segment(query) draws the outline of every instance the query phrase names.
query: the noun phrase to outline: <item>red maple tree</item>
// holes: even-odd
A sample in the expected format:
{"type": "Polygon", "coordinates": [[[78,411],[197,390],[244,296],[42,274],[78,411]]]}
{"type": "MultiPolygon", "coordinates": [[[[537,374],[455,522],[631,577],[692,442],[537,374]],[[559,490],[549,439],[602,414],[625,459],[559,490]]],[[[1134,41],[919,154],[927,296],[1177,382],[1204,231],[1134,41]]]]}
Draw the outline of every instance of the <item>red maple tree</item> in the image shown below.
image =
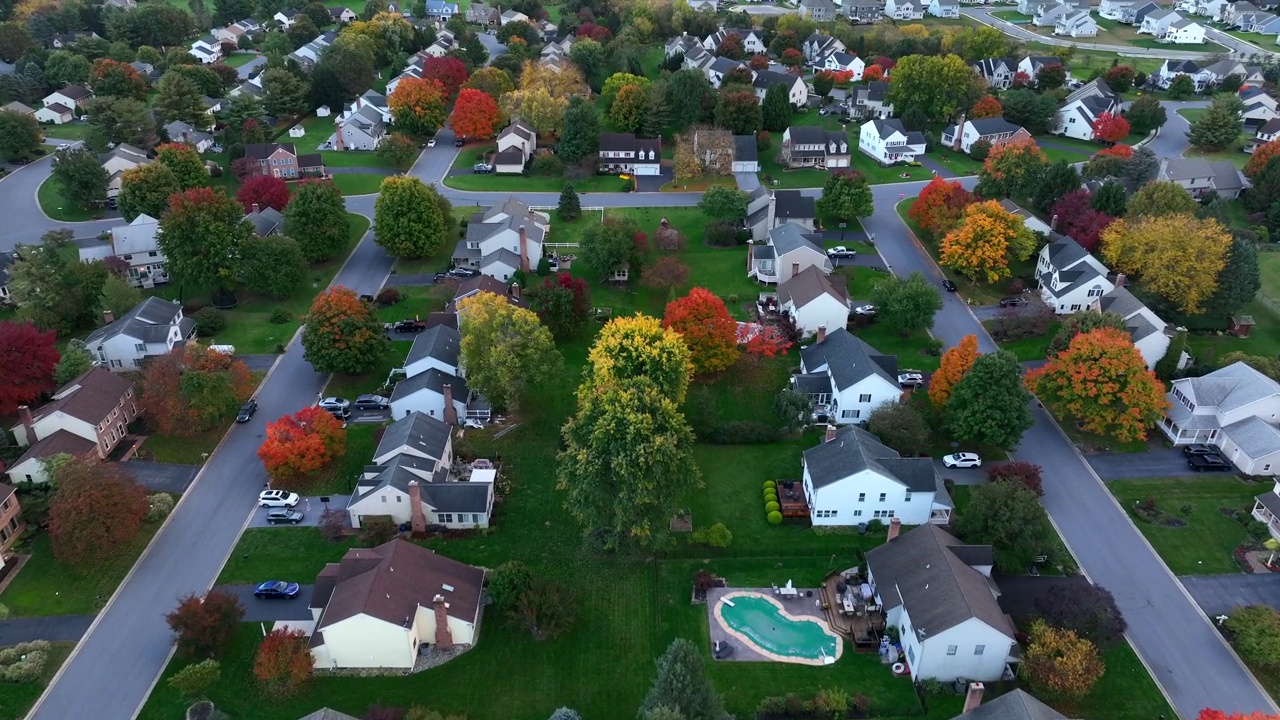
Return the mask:
{"type": "Polygon", "coordinates": [[[800,66],[803,62],[803,56],[800,51],[794,48],[787,48],[782,54],[779,61],[784,65],[795,67],[796,66],[800,66]]]}
{"type": "Polygon", "coordinates": [[[1272,140],[1257,148],[1251,156],[1243,169],[1244,174],[1252,180],[1256,178],[1267,165],[1272,158],[1276,157],[1280,157],[1280,140],[1272,140]]]}
{"type": "Polygon", "coordinates": [[[963,216],[965,208],[976,202],[976,197],[958,182],[945,180],[939,176],[935,176],[921,191],[917,199],[909,208],[908,215],[921,229],[935,237],[940,237],[955,227],[963,216]]]}
{"type": "Polygon", "coordinates": [[[1063,196],[1052,208],[1052,215],[1056,217],[1058,231],[1072,238],[1083,247],[1091,252],[1099,246],[1101,232],[1116,219],[1111,216],[1096,210],[1092,206],[1092,196],[1087,190],[1079,189],[1063,196]]]}
{"type": "Polygon", "coordinates": [[[885,55],[880,55],[875,58],[874,64],[882,68],[886,72],[891,71],[896,65],[896,60],[885,55]]]}
{"type": "Polygon", "coordinates": [[[737,335],[737,324],[721,299],[708,290],[696,286],[685,296],[672,301],[666,306],[662,327],[674,330],[682,336],[689,349],[695,373],[712,373],[728,370],[738,358],[737,335]]]}
{"type": "Polygon", "coordinates": [[[1011,83],[1011,88],[1015,89],[1020,88],[1029,87],[1032,83],[1030,75],[1023,71],[1016,71],[1011,83]]]}
{"type": "Polygon", "coordinates": [[[204,597],[194,594],[183,597],[175,609],[166,616],[166,621],[175,634],[174,640],[179,656],[202,659],[219,657],[237,632],[244,615],[244,609],[235,595],[215,589],[207,593],[204,597]]]}
{"type": "Polygon", "coordinates": [[[767,55],[761,54],[756,54],[751,57],[748,63],[752,70],[759,71],[769,69],[770,61],[767,55]]]}
{"type": "Polygon", "coordinates": [[[254,204],[258,204],[261,210],[270,207],[280,211],[284,210],[290,199],[290,193],[289,188],[285,180],[279,177],[268,175],[261,175],[246,179],[236,193],[236,198],[244,208],[246,213],[251,212],[254,204]]]}
{"type": "Polygon", "coordinates": [[[593,22],[583,22],[574,33],[579,37],[584,37],[589,38],[603,44],[608,42],[613,36],[612,32],[606,27],[597,24],[593,22]]]}
{"type": "Polygon", "coordinates": [[[1003,107],[997,98],[990,95],[983,96],[971,109],[969,116],[973,119],[1001,117],[1003,113],[1003,107]]]}
{"type": "Polygon", "coordinates": [[[306,486],[316,473],[345,451],[346,431],[339,420],[323,409],[312,406],[268,424],[266,430],[266,438],[257,451],[271,479],[273,488],[290,490],[306,486]]]}
{"type": "Polygon", "coordinates": [[[470,138],[487,140],[495,135],[500,124],[501,116],[497,103],[490,94],[475,89],[461,89],[448,122],[454,132],[470,138]]]}
{"type": "Polygon", "coordinates": [[[422,79],[438,81],[445,91],[450,100],[456,97],[460,88],[467,80],[469,75],[465,64],[459,58],[447,56],[438,58],[428,58],[424,63],[422,74],[422,79]]]}
{"type": "Polygon", "coordinates": [[[1095,139],[1110,142],[1118,142],[1126,138],[1130,132],[1130,124],[1124,117],[1113,113],[1104,112],[1098,116],[1092,127],[1095,139]]]}
{"type": "Polygon", "coordinates": [[[55,391],[54,370],[61,358],[56,346],[56,331],[41,332],[31,322],[1,321],[0,326],[0,414],[10,414],[16,411],[18,406],[33,403],[42,393],[55,391]]]}
{"type": "Polygon", "coordinates": [[[309,643],[306,633],[300,629],[277,629],[268,633],[259,647],[254,661],[253,670],[255,677],[273,693],[287,696],[297,692],[312,678],[314,662],[309,649],[309,643]]]}
{"type": "Polygon", "coordinates": [[[54,555],[58,561],[76,565],[96,565],[110,560],[138,535],[150,508],[145,490],[126,467],[118,463],[100,462],[95,458],[74,457],[59,466],[52,478],[57,489],[49,502],[49,534],[54,555]]]}
{"type": "Polygon", "coordinates": [[[785,355],[794,344],[786,335],[784,331],[777,325],[765,325],[757,332],[750,335],[742,345],[743,351],[748,355],[759,358],[774,358],[780,355],[785,355]]]}
{"type": "Polygon", "coordinates": [[[1095,155],[1101,155],[1112,156],[1126,160],[1132,157],[1133,153],[1133,147],[1123,143],[1118,143],[1110,147],[1098,151],[1095,155]]]}
{"type": "Polygon", "coordinates": [[[875,63],[864,68],[862,79],[866,81],[876,81],[881,80],[884,76],[884,69],[875,63]]]}
{"type": "Polygon", "coordinates": [[[853,80],[854,71],[844,70],[840,70],[832,72],[834,83],[838,86],[846,85],[853,80]]]}

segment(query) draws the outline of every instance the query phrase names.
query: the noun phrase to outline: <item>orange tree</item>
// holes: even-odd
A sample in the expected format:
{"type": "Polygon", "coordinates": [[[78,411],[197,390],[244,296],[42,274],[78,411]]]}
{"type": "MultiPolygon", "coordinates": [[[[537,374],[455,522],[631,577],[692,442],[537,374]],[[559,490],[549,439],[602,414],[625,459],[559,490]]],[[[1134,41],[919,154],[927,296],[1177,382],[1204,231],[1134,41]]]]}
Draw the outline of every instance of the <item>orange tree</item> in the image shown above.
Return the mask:
{"type": "Polygon", "coordinates": [[[430,135],[443,126],[447,118],[447,93],[443,85],[436,80],[423,78],[404,78],[398,84],[388,99],[395,125],[398,129],[414,135],[430,135]]]}
{"type": "Polygon", "coordinates": [[[1280,715],[1271,715],[1260,712],[1255,712],[1247,715],[1241,712],[1236,712],[1228,714],[1220,710],[1206,708],[1201,710],[1196,720],[1280,720],[1280,715]]]}
{"type": "Polygon", "coordinates": [[[1255,151],[1250,157],[1243,169],[1244,174],[1251,180],[1255,179],[1267,165],[1272,158],[1276,157],[1280,157],[1280,140],[1272,140],[1258,148],[1255,151]]]}
{"type": "Polygon", "coordinates": [[[67,458],[59,464],[51,476],[57,489],[49,502],[49,534],[55,558],[61,562],[87,566],[109,561],[137,536],[150,509],[145,489],[136,482],[131,472],[122,465],[81,458],[67,458]]]}
{"type": "Polygon", "coordinates": [[[984,198],[1027,197],[1031,195],[1048,164],[1048,158],[1033,139],[1027,138],[995,145],[991,150],[979,175],[980,179],[975,192],[984,198]]]}
{"type": "Polygon", "coordinates": [[[1024,653],[1020,670],[1035,687],[1054,695],[1069,698],[1078,698],[1087,695],[1106,670],[1105,665],[1095,645],[1089,641],[1078,637],[1074,631],[1051,627],[1041,620],[1036,620],[1031,627],[1031,642],[1024,653]]]}
{"type": "Polygon", "coordinates": [[[449,121],[450,127],[457,133],[470,138],[489,139],[495,135],[501,120],[501,114],[495,99],[487,93],[480,90],[467,88],[460,91],[449,121]]]}
{"type": "Polygon", "coordinates": [[[952,388],[962,379],[972,366],[978,355],[977,337],[971,334],[965,336],[958,345],[947,350],[941,357],[939,370],[931,376],[928,392],[931,403],[938,410],[944,409],[950,397],[952,388]]]}
{"type": "Polygon", "coordinates": [[[695,287],[685,296],[667,304],[663,320],[663,327],[679,333],[688,347],[695,372],[699,374],[721,372],[732,367],[738,358],[737,335],[737,326],[722,300],[704,288],[695,287]]]}
{"type": "Polygon", "coordinates": [[[883,79],[884,75],[884,69],[877,64],[872,64],[864,68],[862,79],[869,82],[883,79]]]}
{"type": "Polygon", "coordinates": [[[1080,421],[1085,431],[1125,442],[1145,439],[1148,427],[1159,421],[1167,407],[1164,386],[1146,366],[1146,362],[1125,331],[1104,327],[1077,335],[1064,350],[1042,367],[1029,373],[1025,379],[1027,387],[1071,418],[1080,421]]]}
{"type": "Polygon", "coordinates": [[[259,647],[253,666],[254,675],[270,693],[287,696],[295,694],[311,679],[313,672],[313,661],[305,631],[298,629],[275,629],[267,635],[259,647]]]}
{"type": "Polygon", "coordinates": [[[1110,156],[1119,158],[1122,160],[1127,160],[1133,156],[1133,147],[1122,143],[1118,143],[1110,147],[1098,151],[1094,156],[1110,156]]]}
{"type": "Polygon", "coordinates": [[[340,421],[327,411],[313,405],[267,425],[266,438],[257,451],[274,485],[277,489],[292,489],[302,486],[329,463],[345,452],[347,434],[340,421]]]}
{"type": "Polygon", "coordinates": [[[994,199],[968,206],[959,225],[944,236],[940,245],[940,264],[954,269],[972,280],[993,283],[1011,274],[1008,265],[1010,258],[1025,260],[1035,251],[1036,238],[1019,217],[1006,210],[994,199]]]}
{"type": "Polygon", "coordinates": [[[390,349],[390,342],[372,304],[358,298],[350,288],[335,286],[318,295],[311,306],[301,340],[305,357],[319,373],[339,372],[351,375],[363,373],[378,367],[390,349]]]}
{"type": "Polygon", "coordinates": [[[169,435],[192,435],[223,425],[252,394],[254,383],[250,372],[243,361],[197,344],[191,344],[150,360],[144,368],[139,390],[142,407],[155,423],[161,433],[169,435]]]}
{"type": "Polygon", "coordinates": [[[970,118],[974,119],[1000,117],[1003,115],[1003,107],[997,98],[990,95],[985,95],[972,107],[969,114],[970,118]]]}
{"type": "Polygon", "coordinates": [[[917,199],[909,208],[908,215],[920,228],[934,238],[940,237],[950,231],[959,223],[966,207],[975,202],[976,198],[958,182],[945,180],[939,176],[935,176],[921,191],[917,199]]]}
{"type": "Polygon", "coordinates": [[[245,611],[235,595],[215,589],[202,596],[191,594],[181,598],[176,608],[166,616],[166,620],[175,634],[174,640],[179,656],[203,659],[219,657],[238,630],[245,611]]]}

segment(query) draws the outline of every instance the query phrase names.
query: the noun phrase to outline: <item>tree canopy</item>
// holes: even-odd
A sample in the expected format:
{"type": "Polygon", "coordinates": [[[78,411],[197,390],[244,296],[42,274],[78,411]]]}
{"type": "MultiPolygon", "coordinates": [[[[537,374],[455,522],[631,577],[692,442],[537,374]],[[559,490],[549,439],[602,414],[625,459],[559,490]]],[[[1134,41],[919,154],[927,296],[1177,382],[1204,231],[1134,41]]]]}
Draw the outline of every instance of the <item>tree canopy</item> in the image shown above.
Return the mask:
{"type": "Polygon", "coordinates": [[[459,301],[458,312],[466,315],[466,321],[460,324],[461,337],[460,352],[461,364],[466,367],[468,385],[481,393],[491,402],[500,407],[514,409],[529,389],[555,374],[563,362],[550,331],[542,324],[534,312],[511,304],[505,296],[482,292],[459,301]]]}

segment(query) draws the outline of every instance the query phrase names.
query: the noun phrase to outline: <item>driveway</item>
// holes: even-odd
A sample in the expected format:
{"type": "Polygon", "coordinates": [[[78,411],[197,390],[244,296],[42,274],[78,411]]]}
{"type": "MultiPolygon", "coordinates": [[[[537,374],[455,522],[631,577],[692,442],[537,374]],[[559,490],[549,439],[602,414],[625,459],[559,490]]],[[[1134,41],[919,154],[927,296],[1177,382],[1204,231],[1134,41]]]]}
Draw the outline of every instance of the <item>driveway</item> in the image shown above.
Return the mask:
{"type": "Polygon", "coordinates": [[[999,606],[1005,613],[1017,618],[1038,614],[1036,603],[1038,599],[1047,595],[1062,592],[1071,592],[1080,586],[1089,584],[1088,579],[1081,576],[1067,577],[1053,576],[1006,575],[1000,574],[995,577],[996,585],[1000,588],[999,606]]]}
{"type": "MultiPolygon", "coordinates": [[[[986,482],[986,471],[983,467],[973,468],[949,468],[945,467],[941,458],[935,458],[934,463],[937,471],[942,478],[951,480],[957,485],[979,485],[986,482]]],[[[997,463],[997,459],[993,458],[988,461],[997,463]]]]}
{"type": "Polygon", "coordinates": [[[435,273],[403,274],[396,273],[388,281],[388,286],[396,287],[413,286],[430,286],[436,284],[435,277],[435,273]]]}
{"type": "Polygon", "coordinates": [[[1280,611],[1280,574],[1275,573],[1259,574],[1247,574],[1242,573],[1233,575],[1188,576],[1180,578],[1183,585],[1210,618],[1230,613],[1240,606],[1253,605],[1267,605],[1280,611]]]}
{"type": "Polygon", "coordinates": [[[254,71],[266,64],[266,56],[259,54],[247,63],[241,66],[237,69],[238,77],[242,80],[248,80],[254,71]]]}
{"type": "Polygon", "coordinates": [[[20,643],[38,640],[46,640],[52,642],[76,642],[82,637],[96,616],[92,615],[76,615],[26,618],[18,618],[0,621],[0,647],[6,647],[20,643]]]}
{"type": "Polygon", "coordinates": [[[674,180],[674,172],[670,167],[665,167],[660,169],[660,175],[654,176],[637,176],[636,181],[637,191],[645,193],[654,192],[659,192],[662,186],[674,180]]]}
{"type": "Polygon", "coordinates": [[[246,367],[251,371],[256,372],[265,372],[270,370],[280,356],[276,354],[258,354],[254,355],[239,355],[235,357],[245,363],[246,367]]]}
{"type": "Polygon", "coordinates": [[[1199,474],[1189,468],[1185,457],[1180,449],[1172,448],[1162,448],[1142,453],[1106,453],[1085,455],[1086,459],[1097,475],[1105,481],[1144,478],[1179,477],[1199,474]]]}
{"type": "Polygon", "coordinates": [[[149,491],[181,494],[185,492],[199,470],[199,466],[131,460],[121,464],[133,472],[138,482],[149,491]]]}
{"type": "Polygon", "coordinates": [[[506,52],[506,46],[502,44],[497,40],[495,35],[490,35],[486,32],[482,32],[477,34],[482,44],[489,53],[489,59],[485,62],[488,64],[498,57],[506,52]]]}
{"type": "MultiPolygon", "coordinates": [[[[316,527],[325,508],[319,496],[304,497],[294,509],[304,514],[303,520],[298,523],[298,527],[316,527]]],[[[272,525],[267,522],[266,517],[268,512],[268,508],[258,508],[254,512],[247,527],[252,528],[280,528],[282,531],[294,526],[288,525],[272,525]]],[[[329,497],[328,509],[344,510],[349,502],[349,494],[338,494],[329,497]]]]}
{"type": "MultiPolygon", "coordinates": [[[[243,622],[309,621],[313,619],[308,605],[314,589],[314,585],[300,585],[298,597],[290,599],[275,599],[267,600],[259,599],[254,596],[255,585],[223,585],[215,588],[238,597],[245,610],[243,622]]],[[[293,583],[298,579],[278,578],[263,578],[264,581],[274,579],[286,579],[293,583]]]]}

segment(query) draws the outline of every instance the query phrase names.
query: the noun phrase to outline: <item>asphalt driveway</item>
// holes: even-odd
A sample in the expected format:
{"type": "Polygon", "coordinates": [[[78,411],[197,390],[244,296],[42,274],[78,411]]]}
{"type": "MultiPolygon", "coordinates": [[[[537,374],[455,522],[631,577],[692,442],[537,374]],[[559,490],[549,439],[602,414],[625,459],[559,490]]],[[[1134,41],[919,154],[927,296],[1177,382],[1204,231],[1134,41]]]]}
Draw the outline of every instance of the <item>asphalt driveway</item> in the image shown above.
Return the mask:
{"type": "Polygon", "coordinates": [[[52,642],[77,642],[88,628],[96,616],[92,615],[76,615],[24,618],[18,618],[0,621],[0,647],[6,647],[20,643],[38,640],[46,640],[52,642]]]}
{"type": "MultiPolygon", "coordinates": [[[[325,509],[325,505],[320,500],[320,496],[304,497],[294,509],[303,513],[304,517],[296,526],[303,527],[317,527],[320,518],[325,509]]],[[[278,526],[268,523],[266,517],[269,511],[267,508],[259,508],[254,513],[247,527],[252,528],[277,527],[283,528],[292,527],[289,525],[282,525],[278,526]]],[[[328,508],[341,510],[345,509],[349,501],[349,494],[329,496],[328,508]]]]}
{"type": "MultiPolygon", "coordinates": [[[[300,585],[298,597],[290,599],[282,599],[260,600],[253,595],[255,585],[223,585],[216,588],[237,597],[245,609],[244,622],[268,622],[296,620],[311,620],[312,616],[308,606],[314,587],[314,585],[300,585]]],[[[264,581],[274,579],[286,579],[293,583],[298,579],[276,578],[264,578],[264,581]]]]}
{"type": "Polygon", "coordinates": [[[276,354],[253,354],[251,355],[237,355],[236,359],[241,360],[251,372],[265,372],[270,370],[280,356],[276,354]]]}
{"type": "Polygon", "coordinates": [[[1210,618],[1230,613],[1237,607],[1248,605],[1267,605],[1280,611],[1280,574],[1275,573],[1259,574],[1241,574],[1232,575],[1188,576],[1180,578],[1183,585],[1210,618]]]}
{"type": "Polygon", "coordinates": [[[198,472],[200,466],[131,460],[123,463],[126,468],[133,472],[138,482],[149,491],[156,492],[164,492],[180,494],[184,493],[198,472]]]}
{"type": "Polygon", "coordinates": [[[1113,453],[1091,454],[1085,456],[1089,464],[1104,481],[1145,478],[1174,477],[1196,475],[1197,473],[1189,468],[1185,457],[1179,448],[1162,448],[1142,453],[1113,453]]]}

